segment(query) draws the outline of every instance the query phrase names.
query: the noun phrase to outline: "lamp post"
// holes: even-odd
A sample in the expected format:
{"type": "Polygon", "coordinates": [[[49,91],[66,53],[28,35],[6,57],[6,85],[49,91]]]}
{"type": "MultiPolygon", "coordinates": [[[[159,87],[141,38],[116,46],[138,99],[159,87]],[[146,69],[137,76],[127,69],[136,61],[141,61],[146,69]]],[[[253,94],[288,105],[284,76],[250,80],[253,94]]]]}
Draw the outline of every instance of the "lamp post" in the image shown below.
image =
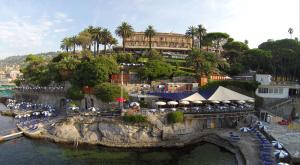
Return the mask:
{"type": "MultiPolygon", "coordinates": [[[[121,99],[124,99],[123,98],[123,65],[121,68],[121,99]]],[[[124,109],[123,104],[123,100],[121,100],[120,104],[121,108],[122,113],[123,111],[123,107],[124,109]]]]}

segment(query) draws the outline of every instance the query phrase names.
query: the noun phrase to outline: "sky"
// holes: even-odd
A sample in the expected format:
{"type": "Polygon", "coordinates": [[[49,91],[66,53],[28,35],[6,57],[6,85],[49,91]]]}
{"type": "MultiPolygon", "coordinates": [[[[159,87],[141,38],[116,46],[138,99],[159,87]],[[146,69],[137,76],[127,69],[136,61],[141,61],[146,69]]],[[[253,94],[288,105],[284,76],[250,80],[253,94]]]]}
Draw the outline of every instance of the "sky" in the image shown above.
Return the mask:
{"type": "Polygon", "coordinates": [[[294,29],[293,37],[299,37],[300,33],[299,27],[300,25],[300,7],[299,0],[20,0],[1,0],[0,11],[0,59],[10,56],[53,51],[58,51],[60,46],[60,41],[65,37],[76,35],[82,30],[90,25],[107,28],[114,34],[115,29],[123,21],[130,23],[133,27],[135,31],[144,31],[148,25],[153,25],[156,31],[163,32],[185,33],[188,26],[203,24],[209,32],[226,32],[233,38],[238,41],[243,41],[247,39],[251,48],[258,47],[259,44],[270,39],[276,39],[291,38],[288,32],[289,26],[294,29]]]}

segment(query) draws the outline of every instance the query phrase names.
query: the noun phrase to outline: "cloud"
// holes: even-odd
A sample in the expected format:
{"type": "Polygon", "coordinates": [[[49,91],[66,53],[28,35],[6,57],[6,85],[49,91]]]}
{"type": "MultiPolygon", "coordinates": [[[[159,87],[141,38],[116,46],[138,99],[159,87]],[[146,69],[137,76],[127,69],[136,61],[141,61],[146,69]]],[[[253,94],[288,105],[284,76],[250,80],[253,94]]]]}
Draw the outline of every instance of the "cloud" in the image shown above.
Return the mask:
{"type": "Polygon", "coordinates": [[[67,15],[67,14],[60,12],[56,12],[54,15],[54,22],[58,23],[67,22],[71,22],[74,20],[67,15]]]}
{"type": "Polygon", "coordinates": [[[54,29],[54,32],[57,33],[64,32],[68,30],[69,29],[63,28],[59,29],[54,29]]]}
{"type": "Polygon", "coordinates": [[[21,18],[16,17],[10,21],[4,22],[0,22],[0,41],[4,42],[5,43],[10,47],[14,47],[16,46],[21,47],[36,46],[40,46],[44,38],[46,37],[49,30],[53,25],[53,22],[52,22],[48,20],[41,20],[35,23],[29,22],[28,21],[21,18]]]}
{"type": "Polygon", "coordinates": [[[1,56],[7,56],[11,51],[11,55],[24,54],[30,52],[39,52],[46,49],[48,50],[51,46],[53,49],[53,44],[51,41],[55,40],[56,35],[53,33],[61,33],[69,30],[65,27],[67,22],[72,22],[72,19],[65,14],[61,13],[56,13],[53,15],[42,15],[38,17],[24,16],[13,15],[9,19],[5,20],[0,20],[0,44],[2,45],[0,49],[1,56]]]}

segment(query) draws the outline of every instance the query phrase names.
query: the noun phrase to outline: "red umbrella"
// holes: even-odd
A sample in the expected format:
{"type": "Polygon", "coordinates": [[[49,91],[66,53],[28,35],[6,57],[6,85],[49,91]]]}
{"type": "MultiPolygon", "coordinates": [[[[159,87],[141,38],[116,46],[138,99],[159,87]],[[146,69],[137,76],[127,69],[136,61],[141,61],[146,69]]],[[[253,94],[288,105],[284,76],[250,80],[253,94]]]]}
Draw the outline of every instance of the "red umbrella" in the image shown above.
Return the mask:
{"type": "Polygon", "coordinates": [[[127,100],[125,98],[119,97],[121,98],[117,98],[116,101],[119,102],[125,102],[127,100]]]}

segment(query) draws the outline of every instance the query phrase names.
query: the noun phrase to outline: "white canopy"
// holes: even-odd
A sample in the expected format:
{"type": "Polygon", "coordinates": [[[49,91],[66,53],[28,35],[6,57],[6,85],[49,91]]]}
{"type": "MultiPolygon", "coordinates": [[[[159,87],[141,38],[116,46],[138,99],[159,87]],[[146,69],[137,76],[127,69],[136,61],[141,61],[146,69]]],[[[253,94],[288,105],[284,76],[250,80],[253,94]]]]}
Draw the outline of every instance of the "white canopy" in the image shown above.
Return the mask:
{"type": "Polygon", "coordinates": [[[177,105],[179,103],[175,101],[170,101],[166,103],[168,103],[168,105],[177,105]]]}
{"type": "Polygon", "coordinates": [[[189,101],[193,101],[191,102],[196,101],[200,101],[207,100],[197,92],[181,100],[189,101]]]}
{"type": "Polygon", "coordinates": [[[183,100],[179,102],[180,104],[187,105],[189,104],[189,101],[183,100]]]}
{"type": "Polygon", "coordinates": [[[158,105],[166,105],[166,102],[159,101],[154,104],[158,105]]]}
{"type": "Polygon", "coordinates": [[[203,102],[199,100],[194,100],[196,101],[192,101],[192,103],[197,104],[202,104],[203,102]]]}
{"type": "Polygon", "coordinates": [[[247,96],[236,92],[221,86],[219,86],[216,90],[208,99],[209,100],[216,100],[220,101],[227,100],[255,100],[252,98],[247,96]]]}

